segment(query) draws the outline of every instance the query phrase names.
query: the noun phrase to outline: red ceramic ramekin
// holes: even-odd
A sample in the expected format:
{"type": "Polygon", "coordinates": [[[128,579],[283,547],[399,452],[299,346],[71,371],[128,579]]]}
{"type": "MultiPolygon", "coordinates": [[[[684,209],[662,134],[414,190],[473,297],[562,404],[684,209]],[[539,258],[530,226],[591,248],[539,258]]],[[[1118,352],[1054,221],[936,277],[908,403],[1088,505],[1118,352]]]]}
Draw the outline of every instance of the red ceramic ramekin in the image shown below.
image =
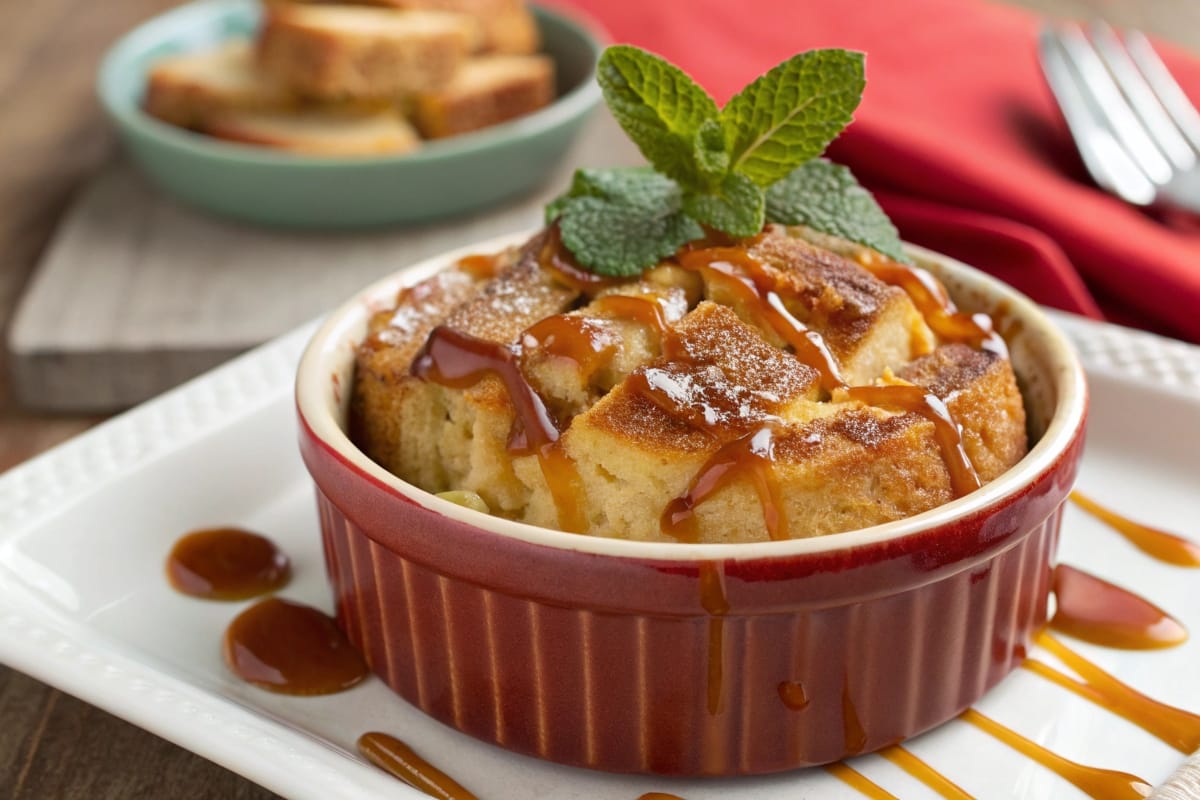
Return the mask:
{"type": "Polygon", "coordinates": [[[962,499],[902,521],[826,537],[747,544],[650,543],[574,535],[495,518],[445,501],[393,477],[359,451],[344,433],[354,347],[364,336],[369,312],[391,304],[400,286],[418,281],[469,252],[493,252],[519,239],[509,236],[445,255],[385,279],[336,311],[315,335],[300,364],[297,388],[303,458],[317,485],[324,548],[340,624],[384,681],[421,710],[482,740],[558,762],[606,770],[682,775],[758,774],[829,762],[899,742],[954,717],[1020,663],[1031,636],[1046,620],[1051,572],[1063,503],[1072,485],[1081,451],[1087,401],[1083,375],[1071,348],[1035,306],[1009,288],[957,262],[914,248],[913,255],[942,278],[962,308],[994,312],[1009,341],[1036,442],[1024,460],[998,479],[962,499]]]}

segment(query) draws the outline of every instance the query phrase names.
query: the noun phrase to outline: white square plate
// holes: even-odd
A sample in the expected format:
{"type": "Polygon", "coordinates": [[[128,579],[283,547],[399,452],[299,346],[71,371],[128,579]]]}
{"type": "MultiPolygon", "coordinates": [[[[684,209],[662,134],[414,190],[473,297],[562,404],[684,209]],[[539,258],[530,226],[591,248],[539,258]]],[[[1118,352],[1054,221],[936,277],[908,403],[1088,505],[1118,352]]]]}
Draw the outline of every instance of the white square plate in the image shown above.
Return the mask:
{"type": "MultiPolygon", "coordinates": [[[[225,625],[244,605],[196,601],[172,592],[163,575],[163,559],[177,537],[193,528],[235,523],[270,535],[292,556],[295,578],[282,594],[331,611],[311,487],[298,455],[292,398],[293,370],[313,326],[303,327],[0,476],[0,660],[228,767],[284,795],[297,798],[425,797],[371,767],[356,755],[353,742],[366,730],[396,734],[485,800],[529,798],[631,800],[648,791],[672,792],[689,800],[860,797],[855,791],[819,768],[753,779],[679,780],[605,774],[554,765],[478,742],[425,717],[372,678],[348,693],[318,698],[282,697],[236,681],[222,665],[218,644],[225,625]]],[[[1143,522],[1195,535],[1200,468],[1200,349],[1126,329],[1055,315],[1080,350],[1091,379],[1092,413],[1088,447],[1079,484],[1084,492],[1143,522]]],[[[976,706],[983,712],[1065,757],[1162,782],[1184,760],[1181,754],[1127,722],[1024,670],[1018,670],[976,706]]],[[[1069,798],[1083,795],[1059,777],[966,723],[953,721],[905,746],[978,798],[1069,798]]],[[[1136,590],[1200,631],[1199,573],[1151,561],[1102,524],[1072,508],[1066,514],[1060,559],[1136,590]]],[[[1170,651],[1120,652],[1072,642],[1073,647],[1116,676],[1166,703],[1200,712],[1200,642],[1192,641],[1170,651]]],[[[851,761],[853,767],[901,798],[936,797],[932,791],[879,755],[851,761]]]]}

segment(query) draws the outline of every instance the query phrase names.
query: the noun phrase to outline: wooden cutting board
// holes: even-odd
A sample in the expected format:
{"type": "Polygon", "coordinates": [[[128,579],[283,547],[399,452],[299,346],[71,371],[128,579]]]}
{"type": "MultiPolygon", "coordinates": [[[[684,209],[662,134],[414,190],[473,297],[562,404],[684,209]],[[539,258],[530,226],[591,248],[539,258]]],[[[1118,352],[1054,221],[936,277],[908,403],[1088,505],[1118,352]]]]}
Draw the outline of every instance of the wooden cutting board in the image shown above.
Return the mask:
{"type": "Polygon", "coordinates": [[[270,230],[218,219],[180,205],[146,182],[129,163],[120,160],[104,169],[84,188],[59,227],[17,308],[8,342],[11,377],[20,403],[32,409],[78,412],[111,411],[135,404],[328,310],[373,280],[443,251],[542,223],[542,205],[565,188],[575,167],[642,163],[640,156],[605,110],[597,113],[560,166],[540,189],[498,208],[426,226],[334,234],[270,230]]]}

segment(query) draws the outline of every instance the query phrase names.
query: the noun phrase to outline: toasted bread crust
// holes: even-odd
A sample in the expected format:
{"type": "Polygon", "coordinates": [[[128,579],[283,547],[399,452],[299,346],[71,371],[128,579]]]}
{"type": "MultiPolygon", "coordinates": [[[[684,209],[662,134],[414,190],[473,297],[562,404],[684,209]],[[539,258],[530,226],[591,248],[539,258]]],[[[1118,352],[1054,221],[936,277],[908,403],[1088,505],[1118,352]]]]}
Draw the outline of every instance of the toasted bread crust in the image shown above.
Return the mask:
{"type": "Polygon", "coordinates": [[[149,114],[169,123],[187,128],[201,129],[217,115],[240,110],[272,111],[294,107],[298,103],[296,97],[282,85],[256,70],[251,42],[235,41],[213,50],[170,57],[156,63],[149,71],[143,106],[149,114]]]}
{"type": "Polygon", "coordinates": [[[448,83],[473,48],[478,34],[473,22],[461,15],[427,11],[401,11],[369,7],[296,5],[273,8],[266,18],[259,40],[258,59],[263,71],[300,94],[321,99],[352,99],[395,98],[418,91],[432,91],[448,83]]]}
{"type": "MultiPolygon", "coordinates": [[[[717,452],[770,430],[770,472],[779,489],[777,507],[790,537],[824,535],[903,518],[952,500],[956,489],[932,420],[915,410],[867,405],[843,390],[824,392],[818,370],[796,358],[760,316],[718,279],[668,265],[588,299],[569,287],[535,257],[541,244],[536,240],[513,267],[438,317],[448,326],[496,343],[529,345],[533,322],[551,313],[575,319],[554,330],[581,332],[605,367],[537,341],[524,358],[522,372],[560,423],[560,446],[577,470],[578,496],[572,498],[589,534],[658,541],[675,540],[660,521],[669,502],[686,494],[717,452]],[[672,342],[644,320],[605,311],[604,294],[615,292],[658,301],[672,342]]],[[[888,286],[846,258],[776,230],[741,244],[770,275],[794,315],[835,349],[851,385],[918,384],[943,402],[962,428],[962,444],[982,481],[992,480],[1022,457],[1026,449],[1024,409],[1011,366],[1004,356],[958,343],[937,341],[904,291],[888,286]]],[[[422,334],[400,335],[389,356],[379,351],[386,324],[360,350],[352,433],[366,453],[403,478],[431,491],[462,489],[478,493],[496,514],[555,528],[560,515],[542,464],[535,454],[518,455],[506,446],[516,415],[503,385],[493,377],[459,390],[413,377],[406,370],[422,334]]],[[[721,485],[694,507],[696,541],[704,542],[762,541],[771,537],[764,521],[763,486],[748,474],[721,485]]]]}
{"type": "Polygon", "coordinates": [[[420,140],[413,128],[396,111],[386,110],[373,112],[318,108],[302,110],[275,112],[267,111],[233,110],[216,115],[204,125],[203,131],[217,138],[313,155],[338,156],[364,156],[410,152],[420,146],[420,140]]]}
{"type": "Polygon", "coordinates": [[[448,84],[435,91],[419,93],[413,98],[413,121],[424,138],[441,138],[484,128],[527,114],[549,104],[554,98],[554,69],[552,60],[544,56],[504,56],[479,57],[467,61],[448,84]]]}

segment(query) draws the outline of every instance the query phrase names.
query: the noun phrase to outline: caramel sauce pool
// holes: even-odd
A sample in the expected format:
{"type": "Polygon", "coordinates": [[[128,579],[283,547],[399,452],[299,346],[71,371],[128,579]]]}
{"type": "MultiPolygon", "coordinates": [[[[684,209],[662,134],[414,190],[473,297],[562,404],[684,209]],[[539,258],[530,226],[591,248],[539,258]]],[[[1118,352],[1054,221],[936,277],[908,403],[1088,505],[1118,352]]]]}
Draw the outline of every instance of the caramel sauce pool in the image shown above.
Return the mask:
{"type": "Polygon", "coordinates": [[[179,592],[199,598],[219,600],[241,600],[273,592],[285,586],[290,578],[290,564],[286,555],[268,538],[239,528],[223,527],[194,531],[180,538],[173,547],[166,561],[166,571],[169,582],[179,592]]]}
{"type": "Polygon", "coordinates": [[[1099,645],[1121,649],[1159,649],[1181,645],[1188,637],[1188,633],[1181,623],[1144,598],[1081,570],[1061,564],[1055,568],[1053,588],[1058,607],[1050,623],[1050,627],[1068,635],[1099,645]]]}
{"type": "Polygon", "coordinates": [[[333,619],[315,608],[273,597],[256,603],[237,616],[226,630],[223,642],[223,655],[228,666],[238,677],[257,686],[278,693],[296,695],[318,695],[339,692],[356,685],[368,675],[368,668],[362,656],[351,645],[333,619]]]}
{"type": "Polygon", "coordinates": [[[373,764],[411,786],[438,800],[479,800],[476,796],[420,756],[404,742],[390,735],[378,732],[369,732],[358,738],[357,747],[361,754],[373,764]]]}

